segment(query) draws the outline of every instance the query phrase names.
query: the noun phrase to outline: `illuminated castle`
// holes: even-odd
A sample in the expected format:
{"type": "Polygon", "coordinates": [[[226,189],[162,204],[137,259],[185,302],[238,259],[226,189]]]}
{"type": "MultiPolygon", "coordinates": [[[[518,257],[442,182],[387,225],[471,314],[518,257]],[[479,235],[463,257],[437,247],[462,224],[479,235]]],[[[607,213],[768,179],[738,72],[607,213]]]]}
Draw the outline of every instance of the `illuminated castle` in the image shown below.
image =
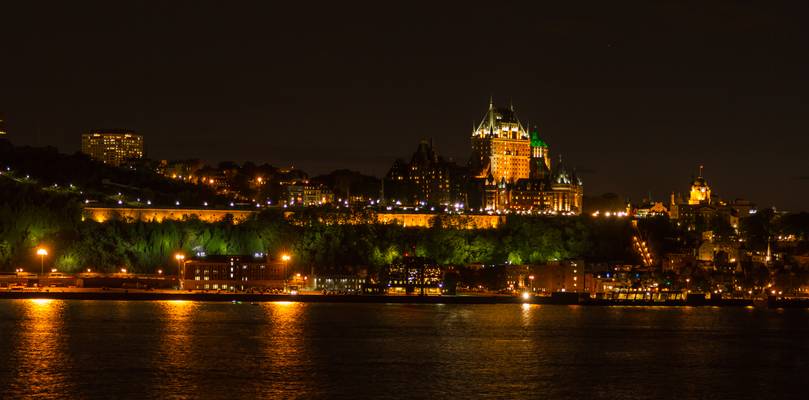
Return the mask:
{"type": "Polygon", "coordinates": [[[472,133],[472,164],[476,169],[480,169],[478,177],[484,178],[489,172],[497,182],[513,183],[519,179],[528,178],[530,173],[531,143],[528,132],[517,118],[513,106],[506,108],[496,108],[491,100],[488,111],[479,125],[472,133]]]}
{"type": "Polygon", "coordinates": [[[470,207],[492,211],[507,210],[531,212],[577,214],[581,212],[583,192],[581,180],[576,176],[575,171],[568,171],[560,161],[556,167],[552,168],[549,152],[549,146],[540,137],[536,127],[531,133],[518,119],[513,105],[506,108],[496,107],[491,99],[488,109],[481,122],[472,132],[472,155],[469,163],[471,176],[476,183],[477,193],[469,193],[470,207]]]}

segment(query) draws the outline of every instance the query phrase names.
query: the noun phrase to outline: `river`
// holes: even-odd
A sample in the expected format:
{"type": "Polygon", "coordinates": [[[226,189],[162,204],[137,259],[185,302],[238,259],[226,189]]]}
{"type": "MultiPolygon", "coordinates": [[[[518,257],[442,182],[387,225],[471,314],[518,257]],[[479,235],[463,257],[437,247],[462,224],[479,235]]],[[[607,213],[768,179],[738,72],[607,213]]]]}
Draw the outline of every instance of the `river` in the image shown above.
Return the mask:
{"type": "Polygon", "coordinates": [[[596,307],[532,305],[457,305],[266,303],[258,305],[180,301],[147,301],[0,300],[0,398],[180,398],[462,398],[719,399],[806,398],[809,369],[809,310],[691,307],[596,307]]]}

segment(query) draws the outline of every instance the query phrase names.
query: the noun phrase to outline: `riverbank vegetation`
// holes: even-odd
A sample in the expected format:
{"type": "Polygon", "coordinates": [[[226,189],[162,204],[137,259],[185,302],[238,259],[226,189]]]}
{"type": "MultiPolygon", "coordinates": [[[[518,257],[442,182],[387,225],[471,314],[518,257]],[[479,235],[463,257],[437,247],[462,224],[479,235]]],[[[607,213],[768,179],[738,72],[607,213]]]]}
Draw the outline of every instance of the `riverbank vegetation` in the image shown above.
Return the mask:
{"type": "Polygon", "coordinates": [[[598,221],[583,217],[559,218],[511,216],[497,229],[468,230],[447,228],[437,224],[430,228],[408,228],[387,224],[336,224],[317,215],[328,212],[317,210],[302,212],[292,219],[285,218],[280,210],[266,210],[237,225],[228,220],[210,224],[199,220],[130,223],[116,220],[99,223],[81,218],[81,201],[78,196],[46,191],[35,185],[0,179],[0,269],[7,271],[36,266],[39,260],[35,254],[35,247],[44,246],[51,251],[45,263],[67,273],[91,268],[96,271],[115,271],[123,267],[132,272],[147,273],[172,266],[174,253],[237,254],[268,253],[271,257],[285,251],[293,254],[295,264],[338,272],[359,267],[379,267],[390,263],[406,253],[432,258],[443,265],[534,263],[575,258],[589,258],[601,260],[618,260],[631,256],[629,240],[632,231],[626,221],[598,221]]]}

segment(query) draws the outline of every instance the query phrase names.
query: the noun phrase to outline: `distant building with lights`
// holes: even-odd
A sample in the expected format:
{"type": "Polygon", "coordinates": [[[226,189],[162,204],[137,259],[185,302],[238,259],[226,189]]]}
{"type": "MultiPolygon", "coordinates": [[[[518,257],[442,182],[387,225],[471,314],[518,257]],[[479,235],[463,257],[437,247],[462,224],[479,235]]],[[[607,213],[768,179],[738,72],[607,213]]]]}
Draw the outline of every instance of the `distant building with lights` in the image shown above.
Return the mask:
{"type": "Polygon", "coordinates": [[[466,203],[465,183],[466,179],[466,169],[446,160],[439,156],[434,147],[431,140],[421,140],[409,163],[397,158],[384,179],[383,194],[386,201],[402,205],[423,206],[434,206],[454,204],[460,205],[466,203]]]}
{"type": "Polygon", "coordinates": [[[311,183],[307,180],[302,180],[284,186],[286,191],[287,205],[292,206],[305,206],[303,207],[331,204],[334,200],[334,195],[332,191],[324,185],[311,183]]]}
{"type": "Polygon", "coordinates": [[[688,203],[690,205],[711,204],[711,189],[703,175],[703,166],[700,166],[699,171],[699,176],[693,180],[691,187],[688,203]]]}
{"type": "Polygon", "coordinates": [[[287,263],[279,259],[273,261],[261,253],[251,256],[242,256],[213,255],[196,257],[183,262],[180,272],[180,285],[183,290],[217,290],[238,291],[276,289],[284,289],[289,274],[287,263]]]}
{"type": "Polygon", "coordinates": [[[472,153],[469,163],[471,179],[471,189],[468,196],[470,208],[491,211],[507,210],[526,212],[569,214],[578,214],[582,211],[583,184],[574,170],[568,170],[560,159],[554,169],[551,162],[549,145],[541,139],[536,128],[531,133],[519,120],[513,105],[506,108],[495,107],[494,102],[490,101],[489,107],[480,124],[473,130],[471,139],[472,153]]]}
{"type": "Polygon", "coordinates": [[[431,295],[441,295],[443,292],[443,271],[435,261],[422,257],[405,256],[402,261],[387,266],[383,272],[381,279],[382,288],[382,292],[387,294],[408,295],[412,294],[431,295]]]}
{"type": "Polygon", "coordinates": [[[118,166],[130,160],[139,159],[143,158],[144,154],[144,137],[129,130],[99,130],[88,133],[82,135],[81,151],[94,159],[113,166],[118,166]]]}
{"type": "Polygon", "coordinates": [[[699,166],[699,176],[692,180],[687,200],[679,193],[672,192],[670,197],[669,216],[672,220],[676,220],[694,227],[696,219],[700,218],[706,221],[718,217],[727,221],[733,229],[738,229],[740,220],[756,212],[755,206],[749,201],[741,199],[726,201],[722,199],[713,192],[707,180],[703,175],[703,167],[699,166]]]}

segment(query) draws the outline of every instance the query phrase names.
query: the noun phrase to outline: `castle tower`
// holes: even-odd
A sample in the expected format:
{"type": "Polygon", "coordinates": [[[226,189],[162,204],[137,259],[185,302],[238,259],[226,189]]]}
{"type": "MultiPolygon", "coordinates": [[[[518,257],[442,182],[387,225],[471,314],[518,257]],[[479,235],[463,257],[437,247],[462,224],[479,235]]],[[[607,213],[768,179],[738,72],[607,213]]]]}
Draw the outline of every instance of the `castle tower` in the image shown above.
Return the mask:
{"type": "Polygon", "coordinates": [[[478,126],[472,131],[472,157],[470,161],[472,172],[480,178],[484,178],[489,170],[496,182],[504,181],[510,184],[520,179],[530,178],[531,142],[528,132],[519,121],[513,106],[506,108],[497,108],[490,99],[489,108],[478,126]]]}
{"type": "Polygon", "coordinates": [[[534,129],[530,134],[531,155],[530,172],[530,179],[543,180],[550,175],[551,167],[549,152],[549,146],[539,136],[538,130],[535,126],[534,129]]]}

